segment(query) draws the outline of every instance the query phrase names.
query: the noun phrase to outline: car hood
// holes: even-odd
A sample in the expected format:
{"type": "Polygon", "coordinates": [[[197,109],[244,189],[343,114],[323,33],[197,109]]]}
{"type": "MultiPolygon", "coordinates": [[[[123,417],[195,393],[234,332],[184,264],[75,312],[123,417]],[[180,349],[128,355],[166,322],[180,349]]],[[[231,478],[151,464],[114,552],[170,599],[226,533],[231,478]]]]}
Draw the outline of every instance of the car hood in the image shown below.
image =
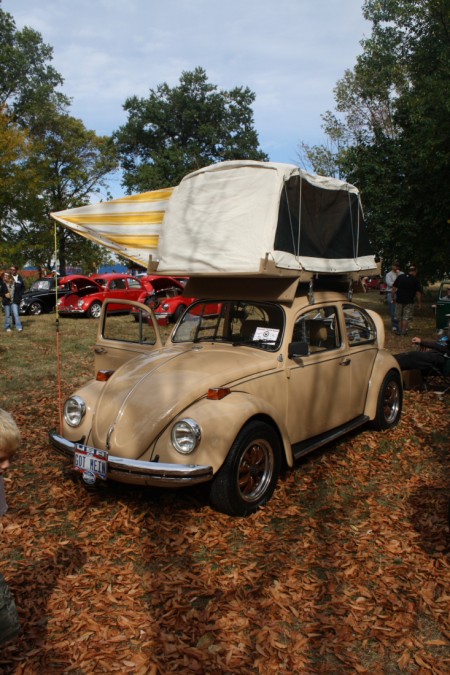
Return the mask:
{"type": "MultiPolygon", "coordinates": [[[[50,290],[47,290],[41,289],[39,290],[32,290],[26,291],[23,295],[23,299],[26,300],[30,300],[37,297],[55,295],[55,293],[54,289],[50,290]]],[[[57,295],[60,295],[59,291],[57,295]]]]}
{"type": "Polygon", "coordinates": [[[195,401],[205,396],[208,389],[227,385],[277,367],[277,355],[252,348],[213,344],[186,350],[186,346],[162,349],[150,355],[139,355],[121,366],[106,383],[97,403],[97,410],[94,416],[92,430],[92,441],[96,447],[106,448],[109,435],[109,452],[113,455],[130,458],[139,458],[174,417],[195,401]]]}

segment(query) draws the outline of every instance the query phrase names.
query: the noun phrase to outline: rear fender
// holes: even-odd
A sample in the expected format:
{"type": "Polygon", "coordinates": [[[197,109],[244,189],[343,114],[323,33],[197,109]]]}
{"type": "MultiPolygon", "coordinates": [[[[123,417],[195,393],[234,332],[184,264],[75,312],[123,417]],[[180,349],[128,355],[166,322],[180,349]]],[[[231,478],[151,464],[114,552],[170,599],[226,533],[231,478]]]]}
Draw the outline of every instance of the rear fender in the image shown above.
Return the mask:
{"type": "Polygon", "coordinates": [[[383,349],[379,351],[375,360],[370,380],[364,413],[372,420],[376,417],[379,393],[383,381],[388,372],[394,370],[399,373],[400,382],[402,382],[401,371],[398,362],[388,351],[383,349]]]}

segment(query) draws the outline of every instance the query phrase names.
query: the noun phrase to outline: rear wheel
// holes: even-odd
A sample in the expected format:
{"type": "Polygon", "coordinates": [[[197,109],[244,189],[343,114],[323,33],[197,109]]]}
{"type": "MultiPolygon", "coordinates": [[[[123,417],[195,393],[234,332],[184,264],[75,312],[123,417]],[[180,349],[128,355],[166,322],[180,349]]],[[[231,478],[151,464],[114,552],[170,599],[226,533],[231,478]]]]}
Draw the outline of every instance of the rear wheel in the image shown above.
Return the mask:
{"type": "Polygon", "coordinates": [[[269,500],[275,489],[280,471],[281,457],[280,443],[276,432],[265,422],[253,421],[246,425],[238,435],[222,467],[213,480],[210,493],[211,502],[219,511],[237,516],[245,516],[254,512],[269,500]]]}
{"type": "Polygon", "coordinates": [[[37,316],[41,314],[42,314],[43,310],[42,304],[38,301],[34,301],[30,303],[29,309],[29,313],[32,315],[37,316]]]}
{"type": "Polygon", "coordinates": [[[98,319],[100,316],[102,307],[100,302],[93,302],[91,306],[89,308],[87,314],[89,318],[98,319]]]}
{"type": "Polygon", "coordinates": [[[376,416],[370,425],[377,430],[384,430],[392,428],[398,423],[401,415],[403,394],[400,376],[397,371],[391,371],[385,377],[379,391],[376,416]]]}

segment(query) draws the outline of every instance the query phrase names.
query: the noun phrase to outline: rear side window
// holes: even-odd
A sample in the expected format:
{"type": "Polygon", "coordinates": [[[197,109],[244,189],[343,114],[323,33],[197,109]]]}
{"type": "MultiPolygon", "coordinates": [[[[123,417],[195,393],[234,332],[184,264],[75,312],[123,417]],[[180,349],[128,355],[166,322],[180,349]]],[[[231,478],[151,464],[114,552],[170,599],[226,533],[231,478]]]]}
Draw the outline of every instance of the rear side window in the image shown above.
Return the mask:
{"type": "Polygon", "coordinates": [[[142,287],[141,283],[137,279],[129,278],[128,280],[128,284],[129,288],[136,289],[141,289],[142,287]]]}
{"type": "Polygon", "coordinates": [[[357,346],[366,343],[374,342],[376,338],[376,332],[375,325],[370,317],[362,308],[347,304],[343,306],[345,325],[348,341],[350,346],[357,346]]]}

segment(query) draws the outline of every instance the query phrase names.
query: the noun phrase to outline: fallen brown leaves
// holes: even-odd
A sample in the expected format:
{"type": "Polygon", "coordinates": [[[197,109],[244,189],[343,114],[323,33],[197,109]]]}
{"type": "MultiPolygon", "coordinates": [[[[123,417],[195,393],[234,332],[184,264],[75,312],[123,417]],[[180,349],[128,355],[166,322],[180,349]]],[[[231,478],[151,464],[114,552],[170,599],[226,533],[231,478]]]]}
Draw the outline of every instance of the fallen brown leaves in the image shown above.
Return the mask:
{"type": "Polygon", "coordinates": [[[0,522],[0,567],[15,594],[23,635],[0,653],[0,672],[24,675],[47,673],[131,673],[139,675],[170,673],[425,673],[442,674],[450,672],[450,582],[449,536],[446,514],[450,495],[448,439],[449,425],[448,406],[431,394],[407,392],[402,423],[397,429],[381,434],[361,431],[299,463],[281,482],[270,504],[249,519],[233,519],[210,510],[204,489],[174,492],[145,490],[109,484],[88,491],[47,446],[47,429],[56,422],[55,401],[45,394],[33,402],[33,411],[11,408],[23,432],[23,449],[8,478],[9,512],[0,522]]]}

